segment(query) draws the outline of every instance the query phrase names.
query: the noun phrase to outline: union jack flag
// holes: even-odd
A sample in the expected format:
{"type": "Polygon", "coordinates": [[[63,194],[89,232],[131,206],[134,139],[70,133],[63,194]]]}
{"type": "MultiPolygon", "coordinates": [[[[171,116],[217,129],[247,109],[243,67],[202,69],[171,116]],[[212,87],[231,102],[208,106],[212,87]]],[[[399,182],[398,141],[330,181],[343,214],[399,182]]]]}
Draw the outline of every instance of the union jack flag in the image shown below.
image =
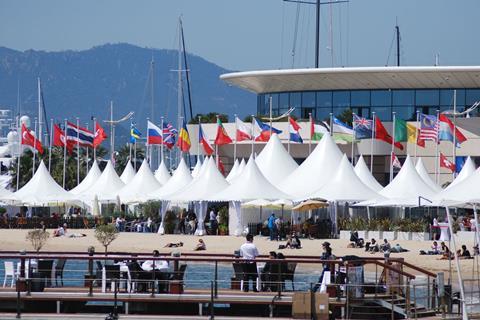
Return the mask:
{"type": "Polygon", "coordinates": [[[163,144],[167,146],[167,148],[171,149],[175,144],[176,135],[178,134],[178,131],[169,123],[165,124],[163,124],[163,133],[162,131],[163,137],[163,144]]]}

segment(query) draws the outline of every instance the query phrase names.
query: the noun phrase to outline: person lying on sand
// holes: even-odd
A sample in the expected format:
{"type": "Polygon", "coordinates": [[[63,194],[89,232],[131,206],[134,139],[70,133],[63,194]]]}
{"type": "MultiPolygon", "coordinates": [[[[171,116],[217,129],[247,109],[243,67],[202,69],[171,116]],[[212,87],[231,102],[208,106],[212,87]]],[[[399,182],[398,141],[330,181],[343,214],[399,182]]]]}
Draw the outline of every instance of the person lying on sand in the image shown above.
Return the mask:
{"type": "Polygon", "coordinates": [[[183,242],[180,242],[176,243],[168,243],[163,247],[172,248],[183,247],[183,242]]]}

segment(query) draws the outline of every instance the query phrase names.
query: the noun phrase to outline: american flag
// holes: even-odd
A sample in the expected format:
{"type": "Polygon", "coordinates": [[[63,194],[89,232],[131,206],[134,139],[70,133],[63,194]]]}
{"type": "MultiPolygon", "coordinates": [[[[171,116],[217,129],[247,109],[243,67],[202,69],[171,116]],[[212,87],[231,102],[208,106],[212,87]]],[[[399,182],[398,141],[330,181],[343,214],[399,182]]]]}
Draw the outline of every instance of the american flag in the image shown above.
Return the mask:
{"type": "Polygon", "coordinates": [[[431,140],[437,142],[438,138],[439,126],[438,120],[436,115],[430,115],[420,114],[420,127],[418,140],[431,140]]]}
{"type": "Polygon", "coordinates": [[[175,138],[178,133],[178,131],[169,123],[163,125],[163,142],[170,150],[175,144],[175,138]]]}

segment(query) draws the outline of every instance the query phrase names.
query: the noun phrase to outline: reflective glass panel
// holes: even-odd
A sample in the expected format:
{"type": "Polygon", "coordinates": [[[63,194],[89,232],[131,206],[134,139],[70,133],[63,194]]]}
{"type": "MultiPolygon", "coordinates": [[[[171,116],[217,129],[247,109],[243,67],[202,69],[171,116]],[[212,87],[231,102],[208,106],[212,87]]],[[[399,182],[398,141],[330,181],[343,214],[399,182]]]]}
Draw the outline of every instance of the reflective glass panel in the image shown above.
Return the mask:
{"type": "Polygon", "coordinates": [[[374,107],[376,108],[372,108],[372,111],[376,112],[375,116],[378,117],[382,121],[391,121],[392,117],[391,116],[391,107],[374,107]]]}
{"type": "Polygon", "coordinates": [[[431,106],[438,106],[439,104],[439,90],[416,90],[416,105],[431,106]]]}
{"type": "Polygon", "coordinates": [[[320,91],[322,92],[317,92],[317,107],[323,107],[321,108],[327,107],[331,107],[332,105],[332,92],[330,91],[320,91]]]}
{"type": "Polygon", "coordinates": [[[415,107],[413,106],[395,106],[392,108],[395,113],[396,111],[396,118],[408,121],[412,121],[416,120],[415,107]]]}
{"type": "Polygon", "coordinates": [[[470,106],[477,101],[480,101],[480,89],[467,89],[466,92],[466,100],[465,104],[468,108],[470,106]]]}
{"type": "Polygon", "coordinates": [[[374,106],[386,107],[391,105],[391,91],[389,90],[372,90],[371,93],[371,105],[374,106]]]}
{"type": "Polygon", "coordinates": [[[415,97],[414,90],[394,90],[392,93],[392,105],[395,106],[401,106],[414,105],[415,97]]]}
{"type": "Polygon", "coordinates": [[[316,110],[316,114],[315,118],[319,121],[322,121],[329,120],[331,109],[332,108],[317,108],[316,110]]]}
{"type": "Polygon", "coordinates": [[[346,107],[350,106],[350,92],[348,91],[334,91],[333,94],[333,106],[336,107],[346,107]]]}
{"type": "Polygon", "coordinates": [[[302,106],[305,107],[315,107],[316,105],[315,96],[315,92],[303,92],[302,95],[302,106]]]}
{"type": "Polygon", "coordinates": [[[356,91],[351,91],[351,105],[354,106],[364,107],[370,105],[370,91],[366,90],[354,90],[356,91]]]}

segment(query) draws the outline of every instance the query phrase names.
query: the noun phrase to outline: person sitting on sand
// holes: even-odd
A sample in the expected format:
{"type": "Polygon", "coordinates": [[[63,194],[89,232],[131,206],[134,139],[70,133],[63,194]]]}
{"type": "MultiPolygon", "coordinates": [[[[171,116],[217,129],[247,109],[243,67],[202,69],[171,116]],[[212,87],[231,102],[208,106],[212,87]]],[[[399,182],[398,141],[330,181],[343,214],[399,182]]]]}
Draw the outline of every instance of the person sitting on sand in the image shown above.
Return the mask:
{"type": "Polygon", "coordinates": [[[65,222],[62,227],[60,224],[59,226],[55,231],[54,229],[53,235],[54,237],[58,237],[63,236],[67,233],[67,225],[65,222]]]}
{"type": "Polygon", "coordinates": [[[443,241],[442,243],[441,241],[441,251],[442,257],[438,259],[441,260],[447,260],[451,259],[451,255],[452,255],[450,250],[443,241]]]}
{"type": "Polygon", "coordinates": [[[380,245],[380,250],[383,252],[389,252],[391,250],[391,246],[387,239],[384,239],[384,243],[380,245]]]}
{"type": "Polygon", "coordinates": [[[283,249],[287,248],[292,249],[299,249],[301,248],[301,244],[300,240],[296,234],[297,233],[293,232],[292,235],[287,235],[287,241],[285,245],[279,245],[279,248],[277,249],[283,249]]]}
{"type": "Polygon", "coordinates": [[[168,248],[172,248],[183,247],[183,242],[179,242],[177,243],[167,243],[164,247],[168,248]]]}
{"type": "Polygon", "coordinates": [[[351,231],[350,234],[350,243],[351,241],[350,247],[355,248],[363,248],[364,244],[364,240],[363,238],[359,238],[358,232],[356,231],[351,231]]]}
{"type": "Polygon", "coordinates": [[[462,249],[461,250],[457,250],[457,255],[458,259],[471,259],[473,258],[470,253],[466,246],[467,245],[462,245],[462,249]]]}
{"type": "Polygon", "coordinates": [[[201,239],[199,239],[197,244],[193,250],[195,251],[199,251],[206,250],[206,246],[205,242],[201,239]]]}
{"type": "Polygon", "coordinates": [[[365,246],[365,251],[373,253],[379,251],[379,247],[375,239],[373,238],[372,237],[371,242],[367,242],[365,246]]]}

